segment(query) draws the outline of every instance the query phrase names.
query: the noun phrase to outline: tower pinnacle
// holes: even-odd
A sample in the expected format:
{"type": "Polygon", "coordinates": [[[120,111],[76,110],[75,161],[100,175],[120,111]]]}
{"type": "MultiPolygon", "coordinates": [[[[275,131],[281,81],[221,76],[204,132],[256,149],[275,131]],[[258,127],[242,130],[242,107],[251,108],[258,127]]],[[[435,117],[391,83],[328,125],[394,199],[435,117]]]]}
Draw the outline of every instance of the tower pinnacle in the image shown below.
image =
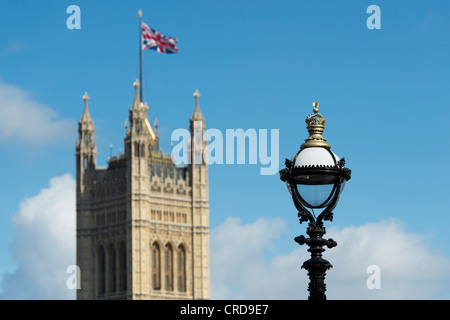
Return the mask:
{"type": "Polygon", "coordinates": [[[204,120],[203,116],[200,110],[199,104],[199,100],[200,94],[197,88],[193,95],[195,98],[195,107],[194,112],[191,118],[191,120],[204,120]]]}
{"type": "Polygon", "coordinates": [[[134,109],[139,109],[141,103],[139,95],[139,90],[140,84],[137,78],[133,84],[133,85],[135,88],[135,97],[131,108],[134,109]]]}
{"type": "Polygon", "coordinates": [[[88,101],[90,97],[88,95],[86,91],[82,98],[84,101],[84,111],[80,120],[79,125],[80,126],[79,130],[81,130],[81,126],[84,126],[84,129],[88,129],[93,130],[93,122],[91,117],[89,113],[88,106],[88,101]]]}
{"type": "Polygon", "coordinates": [[[82,98],[84,98],[82,99],[86,102],[84,103],[87,104],[87,100],[88,101],[90,97],[88,95],[86,91],[85,93],[82,98]]]}

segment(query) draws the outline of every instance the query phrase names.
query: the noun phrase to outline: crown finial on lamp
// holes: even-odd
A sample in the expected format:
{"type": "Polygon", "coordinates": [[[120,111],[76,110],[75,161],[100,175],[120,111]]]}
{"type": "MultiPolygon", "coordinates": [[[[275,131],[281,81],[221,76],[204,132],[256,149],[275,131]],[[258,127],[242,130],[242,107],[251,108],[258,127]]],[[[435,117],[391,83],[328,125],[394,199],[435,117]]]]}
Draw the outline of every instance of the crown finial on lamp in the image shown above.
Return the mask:
{"type": "Polygon", "coordinates": [[[319,112],[319,104],[316,100],[313,103],[313,114],[309,114],[305,120],[309,134],[309,137],[306,139],[304,144],[302,144],[300,148],[303,149],[309,147],[323,147],[329,149],[331,148],[322,135],[325,127],[326,120],[319,112]]]}
{"type": "Polygon", "coordinates": [[[313,104],[313,111],[316,115],[317,114],[319,110],[318,111],[319,103],[316,101],[314,101],[313,104]]]}

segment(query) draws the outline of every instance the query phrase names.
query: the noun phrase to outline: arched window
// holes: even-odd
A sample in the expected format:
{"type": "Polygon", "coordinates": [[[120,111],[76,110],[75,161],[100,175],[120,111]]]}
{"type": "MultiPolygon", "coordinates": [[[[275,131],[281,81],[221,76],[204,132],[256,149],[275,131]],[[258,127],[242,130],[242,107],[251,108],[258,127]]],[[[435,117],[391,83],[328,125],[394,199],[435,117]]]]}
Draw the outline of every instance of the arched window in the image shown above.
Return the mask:
{"type": "Polygon", "coordinates": [[[152,246],[152,275],[152,286],[154,290],[160,290],[161,288],[161,283],[160,262],[160,249],[159,244],[155,242],[152,246]]]}
{"type": "Polygon", "coordinates": [[[103,246],[99,245],[97,249],[97,292],[99,295],[105,293],[105,264],[105,252],[103,246]]]}
{"type": "Polygon", "coordinates": [[[108,292],[112,293],[116,292],[116,252],[113,244],[109,244],[108,249],[108,292]]]}
{"type": "Polygon", "coordinates": [[[126,291],[127,289],[127,269],[126,250],[125,243],[121,242],[119,246],[119,257],[118,261],[119,271],[119,291],[126,291]]]}
{"type": "Polygon", "coordinates": [[[168,291],[173,291],[173,252],[171,244],[167,244],[165,248],[165,290],[168,291]]]}
{"type": "Polygon", "coordinates": [[[178,248],[177,267],[178,292],[186,292],[186,256],[184,247],[181,244],[178,248]]]}

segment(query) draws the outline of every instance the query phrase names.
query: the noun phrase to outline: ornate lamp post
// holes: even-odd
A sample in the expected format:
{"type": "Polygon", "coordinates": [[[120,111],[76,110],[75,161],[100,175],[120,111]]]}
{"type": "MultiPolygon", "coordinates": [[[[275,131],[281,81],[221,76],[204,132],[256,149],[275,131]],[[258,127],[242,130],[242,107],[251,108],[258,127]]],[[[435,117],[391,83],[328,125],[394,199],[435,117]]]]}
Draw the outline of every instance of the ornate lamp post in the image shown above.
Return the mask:
{"type": "Polygon", "coordinates": [[[332,221],[333,211],[337,204],[346,182],[351,178],[351,170],[345,168],[345,158],[340,159],[336,154],[331,151],[331,147],[322,136],[326,120],[318,111],[319,104],[316,100],[313,104],[313,113],[307,116],[306,121],[309,136],[292,160],[285,159],[286,168],[280,171],[280,179],[286,183],[298,213],[300,223],[309,221],[307,232],[308,238],[302,235],[295,238],[295,241],[301,245],[305,244],[309,246],[308,250],[311,254],[311,258],[303,263],[302,268],[307,269],[310,280],[308,288],[310,293],[309,300],[326,300],[326,287],[324,282],[326,273],[332,266],[328,261],[322,258],[323,246],[334,248],[337,244],[333,239],[324,240],[325,228],[322,221],[332,221]],[[324,209],[316,218],[313,209],[324,209]]]}

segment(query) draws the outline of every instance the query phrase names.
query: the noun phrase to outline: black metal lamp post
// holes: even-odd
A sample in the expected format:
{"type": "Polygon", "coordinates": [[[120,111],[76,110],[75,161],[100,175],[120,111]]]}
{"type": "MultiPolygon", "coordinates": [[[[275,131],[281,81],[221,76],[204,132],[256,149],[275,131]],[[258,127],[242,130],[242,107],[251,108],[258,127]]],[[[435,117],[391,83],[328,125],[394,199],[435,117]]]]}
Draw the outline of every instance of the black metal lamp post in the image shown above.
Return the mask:
{"type": "Polygon", "coordinates": [[[322,136],[326,120],[318,111],[319,104],[316,100],[313,104],[313,114],[308,115],[306,122],[309,136],[301,146],[299,151],[292,160],[285,159],[286,168],[280,171],[280,179],[286,183],[289,191],[292,196],[294,204],[297,209],[300,223],[308,221],[307,235],[309,239],[302,235],[295,238],[295,241],[301,245],[305,244],[309,246],[308,250],[311,254],[311,258],[303,263],[302,268],[307,269],[310,280],[308,288],[310,293],[309,300],[326,300],[326,287],[324,282],[326,273],[332,266],[328,261],[322,258],[323,246],[334,248],[337,244],[333,239],[324,240],[325,228],[322,221],[332,221],[333,211],[336,206],[346,181],[351,178],[351,170],[346,168],[344,158],[339,159],[337,155],[331,151],[331,147],[322,136]],[[316,219],[314,209],[323,209],[316,219]]]}

